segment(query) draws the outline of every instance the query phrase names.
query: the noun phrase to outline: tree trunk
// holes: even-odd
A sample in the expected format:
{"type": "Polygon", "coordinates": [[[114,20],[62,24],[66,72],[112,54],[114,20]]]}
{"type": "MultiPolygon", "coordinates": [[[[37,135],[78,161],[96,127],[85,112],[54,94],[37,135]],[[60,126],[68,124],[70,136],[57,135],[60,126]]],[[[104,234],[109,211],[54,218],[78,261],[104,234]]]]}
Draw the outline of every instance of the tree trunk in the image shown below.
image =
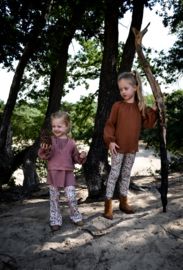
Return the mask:
{"type": "MultiPolygon", "coordinates": [[[[62,42],[60,48],[59,59],[57,69],[53,71],[50,81],[50,95],[49,102],[44,122],[41,130],[45,129],[49,129],[51,132],[51,114],[59,110],[62,96],[63,92],[63,88],[65,80],[67,64],[68,56],[68,49],[75,32],[84,12],[84,5],[78,6],[79,7],[75,8],[73,16],[68,26],[68,29],[62,39],[62,42]],[[75,22],[77,17],[77,23],[75,22]]],[[[24,158],[23,167],[24,175],[23,190],[23,194],[26,195],[39,184],[38,176],[36,172],[35,163],[36,162],[38,149],[40,148],[40,138],[39,136],[32,146],[26,153],[24,158]]]]}
{"type": "Polygon", "coordinates": [[[119,69],[119,73],[126,72],[130,72],[132,67],[135,54],[136,50],[135,45],[135,38],[131,28],[134,27],[138,30],[142,29],[141,28],[142,21],[143,17],[144,4],[146,3],[146,0],[134,0],[133,3],[133,10],[131,26],[130,28],[128,37],[123,50],[122,60],[119,69]]]}
{"type": "MultiPolygon", "coordinates": [[[[27,151],[29,150],[30,146],[29,147],[25,149],[20,152],[15,156],[13,158],[12,165],[11,163],[9,167],[7,166],[7,162],[5,163],[6,167],[6,170],[5,168],[4,173],[1,173],[2,179],[2,184],[6,184],[8,183],[11,176],[21,165],[22,164],[23,164],[24,157],[27,151]]],[[[2,158],[1,159],[2,161],[2,158]]]]}
{"type": "Polygon", "coordinates": [[[4,179],[5,179],[8,172],[10,172],[13,159],[13,153],[11,148],[12,142],[13,130],[12,132],[11,124],[9,124],[8,131],[8,136],[6,137],[6,141],[4,153],[0,153],[0,166],[1,170],[0,187],[0,191],[2,191],[2,184],[4,184],[4,179]]]}
{"type": "Polygon", "coordinates": [[[2,118],[0,130],[0,182],[0,186],[5,182],[8,180],[7,176],[11,177],[11,169],[13,161],[13,154],[8,151],[7,150],[7,142],[10,135],[11,137],[11,133],[9,129],[11,116],[16,102],[17,96],[19,90],[20,84],[26,65],[32,54],[35,41],[40,33],[45,24],[47,17],[49,14],[53,0],[47,0],[45,5],[43,8],[42,15],[40,18],[39,26],[36,25],[30,34],[30,40],[26,45],[23,51],[23,53],[21,59],[20,59],[17,67],[15,73],[10,89],[9,97],[5,106],[2,118]]]}
{"type": "Polygon", "coordinates": [[[147,78],[149,82],[155,98],[157,102],[158,110],[159,133],[160,135],[160,142],[161,164],[161,175],[162,177],[161,186],[159,190],[161,194],[161,196],[163,207],[163,211],[166,212],[167,199],[168,185],[168,162],[167,158],[166,141],[166,120],[165,103],[164,98],[157,80],[156,81],[147,62],[143,53],[141,45],[143,36],[147,31],[149,24],[148,25],[144,30],[140,32],[134,28],[131,29],[133,30],[135,37],[135,43],[139,59],[142,65],[147,78]]]}
{"type": "MultiPolygon", "coordinates": [[[[135,40],[134,34],[132,30],[132,27],[134,27],[138,30],[142,29],[141,28],[143,18],[144,6],[144,4],[148,1],[144,0],[134,0],[133,3],[133,7],[132,20],[131,25],[129,30],[129,34],[123,50],[122,59],[119,69],[118,73],[126,72],[130,72],[132,68],[133,63],[135,54],[136,53],[135,40]]],[[[130,188],[143,191],[142,190],[142,189],[136,185],[131,181],[130,182],[130,188]]],[[[116,186],[118,190],[119,188],[119,184],[121,180],[121,172],[118,179],[116,186]]],[[[120,92],[118,100],[120,100],[121,99],[120,92]]]]}
{"type": "MultiPolygon", "coordinates": [[[[68,49],[74,33],[72,33],[72,36],[68,37],[67,36],[64,38],[60,48],[59,62],[57,68],[56,73],[53,73],[50,80],[50,97],[48,107],[43,125],[41,130],[46,129],[50,130],[51,132],[51,114],[59,110],[60,106],[61,97],[62,97],[64,83],[66,72],[67,63],[68,55],[68,49]],[[54,80],[54,83],[51,82],[54,80]]],[[[40,138],[39,136],[31,147],[26,153],[24,157],[23,166],[24,178],[23,187],[23,191],[24,195],[26,195],[39,184],[35,166],[37,155],[38,150],[40,147],[40,138]]]]}
{"type": "MultiPolygon", "coordinates": [[[[106,15],[104,50],[100,81],[99,97],[98,102],[98,107],[95,122],[95,128],[89,153],[88,154],[87,160],[83,167],[87,185],[89,193],[89,197],[97,197],[101,195],[105,190],[105,186],[104,184],[107,180],[110,169],[110,165],[108,163],[108,151],[105,146],[105,143],[103,139],[103,132],[106,122],[109,117],[112,106],[116,101],[120,99],[119,90],[118,91],[116,72],[117,46],[118,39],[117,36],[117,25],[118,18],[113,14],[116,14],[117,8],[113,10],[109,5],[106,15]],[[108,11],[110,14],[109,16],[108,11]]],[[[132,66],[135,53],[134,36],[130,29],[129,35],[124,48],[123,55],[120,67],[119,72],[130,71],[132,66]]],[[[135,25],[139,30],[142,22],[143,15],[144,1],[139,1],[135,0],[134,5],[131,25],[135,25]]]]}
{"type": "Polygon", "coordinates": [[[103,139],[103,132],[106,122],[109,117],[112,106],[117,98],[118,92],[116,72],[116,68],[118,51],[118,17],[119,7],[118,5],[114,6],[114,2],[113,4],[108,4],[105,15],[105,28],[104,45],[104,49],[102,65],[101,70],[99,91],[98,106],[95,121],[95,125],[94,132],[90,149],[88,155],[87,160],[83,167],[84,169],[84,173],[89,193],[89,197],[98,197],[104,189],[104,181],[106,181],[110,168],[108,164],[108,151],[106,147],[105,143],[103,139]]]}
{"type": "MultiPolygon", "coordinates": [[[[67,29],[64,35],[61,39],[61,43],[59,56],[57,69],[53,71],[50,81],[50,95],[49,102],[44,122],[42,128],[42,130],[46,128],[51,130],[51,125],[50,118],[51,114],[59,110],[60,106],[60,103],[63,91],[63,87],[66,73],[67,62],[68,58],[68,48],[76,29],[86,7],[82,4],[76,4],[73,13],[73,15],[67,27],[67,29]]],[[[32,146],[26,149],[21,152],[15,157],[15,162],[11,165],[14,170],[17,163],[19,166],[23,163],[24,180],[23,185],[23,195],[26,195],[39,184],[39,180],[36,171],[35,164],[37,157],[37,153],[40,146],[40,139],[39,136],[32,146]]],[[[6,183],[8,180],[8,176],[10,177],[13,170],[8,174],[6,178],[6,183]]]]}
{"type": "Polygon", "coordinates": [[[18,65],[16,69],[10,89],[10,91],[8,99],[4,109],[0,130],[0,151],[4,152],[3,151],[5,147],[8,128],[13,110],[15,105],[20,85],[21,80],[26,66],[28,61],[32,55],[33,51],[33,48],[35,41],[40,33],[45,24],[47,17],[50,12],[51,6],[53,2],[53,0],[48,0],[44,7],[45,9],[46,10],[42,11],[42,15],[40,18],[39,26],[36,25],[30,34],[30,40],[26,45],[23,51],[22,56],[19,61],[18,65]]]}

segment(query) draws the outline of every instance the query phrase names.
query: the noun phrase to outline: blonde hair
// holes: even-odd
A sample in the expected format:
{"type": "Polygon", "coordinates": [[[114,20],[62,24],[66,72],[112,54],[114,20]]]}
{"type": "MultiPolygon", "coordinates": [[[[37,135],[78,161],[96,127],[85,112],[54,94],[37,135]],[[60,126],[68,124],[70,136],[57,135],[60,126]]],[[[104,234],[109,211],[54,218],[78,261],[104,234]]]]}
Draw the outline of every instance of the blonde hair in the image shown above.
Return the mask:
{"type": "Polygon", "coordinates": [[[135,70],[131,71],[133,72],[124,72],[118,75],[118,77],[117,81],[118,83],[121,79],[125,79],[129,81],[129,82],[132,86],[136,85],[137,86],[137,90],[135,94],[135,100],[139,101],[138,102],[138,107],[143,116],[145,116],[145,111],[146,105],[145,98],[143,96],[143,92],[141,80],[139,73],[135,70]]]}
{"type": "Polygon", "coordinates": [[[54,113],[51,115],[51,120],[60,118],[61,119],[63,120],[65,124],[68,128],[69,133],[68,131],[67,136],[67,137],[72,138],[71,127],[72,127],[69,114],[67,112],[63,111],[59,111],[54,113]]]}

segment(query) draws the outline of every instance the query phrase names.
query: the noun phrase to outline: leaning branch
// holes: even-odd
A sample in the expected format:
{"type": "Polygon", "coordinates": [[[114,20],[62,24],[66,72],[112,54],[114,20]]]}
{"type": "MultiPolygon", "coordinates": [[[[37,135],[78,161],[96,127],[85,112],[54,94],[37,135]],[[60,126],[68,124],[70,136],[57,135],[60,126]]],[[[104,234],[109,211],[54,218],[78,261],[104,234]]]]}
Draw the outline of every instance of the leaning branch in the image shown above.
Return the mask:
{"type": "Polygon", "coordinates": [[[149,23],[141,32],[136,29],[137,28],[132,27],[132,30],[135,36],[135,44],[138,56],[150,85],[155,98],[157,102],[158,112],[159,125],[160,141],[161,164],[161,173],[162,179],[161,186],[159,190],[161,194],[162,201],[163,207],[163,211],[166,212],[167,199],[168,183],[168,163],[167,159],[166,140],[166,127],[165,106],[165,101],[159,85],[157,80],[155,80],[149,65],[143,53],[141,43],[142,45],[142,39],[145,34],[148,30],[149,23]]]}

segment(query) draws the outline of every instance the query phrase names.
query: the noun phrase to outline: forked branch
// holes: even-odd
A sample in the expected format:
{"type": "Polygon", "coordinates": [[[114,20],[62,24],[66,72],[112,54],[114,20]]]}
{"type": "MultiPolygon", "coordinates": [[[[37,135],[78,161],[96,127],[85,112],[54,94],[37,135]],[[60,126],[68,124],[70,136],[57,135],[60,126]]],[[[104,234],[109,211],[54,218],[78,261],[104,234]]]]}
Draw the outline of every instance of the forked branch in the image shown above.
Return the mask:
{"type": "Polygon", "coordinates": [[[136,29],[137,28],[132,27],[132,30],[135,36],[135,44],[138,56],[140,61],[142,65],[146,76],[150,84],[152,91],[157,102],[158,109],[159,127],[160,142],[161,164],[161,175],[162,177],[161,186],[159,189],[161,195],[163,207],[163,211],[166,212],[167,199],[168,183],[168,163],[167,159],[166,140],[166,126],[165,107],[165,103],[164,98],[157,80],[155,80],[149,65],[145,57],[141,46],[143,37],[148,30],[149,23],[141,32],[136,29]]]}

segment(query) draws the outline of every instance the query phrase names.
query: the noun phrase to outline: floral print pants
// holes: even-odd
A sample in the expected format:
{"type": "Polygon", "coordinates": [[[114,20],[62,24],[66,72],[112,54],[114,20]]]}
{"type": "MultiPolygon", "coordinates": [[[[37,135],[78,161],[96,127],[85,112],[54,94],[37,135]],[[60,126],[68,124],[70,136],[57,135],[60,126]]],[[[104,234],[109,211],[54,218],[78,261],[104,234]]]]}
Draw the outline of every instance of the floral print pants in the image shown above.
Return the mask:
{"type": "MultiPolygon", "coordinates": [[[[59,207],[60,188],[54,187],[55,186],[50,186],[50,225],[52,226],[57,225],[61,226],[62,224],[62,216],[59,207]]],[[[68,202],[70,209],[70,216],[71,220],[75,223],[82,220],[82,217],[79,211],[78,210],[76,195],[75,190],[75,186],[68,186],[64,188],[65,192],[66,201],[68,202]]]]}
{"type": "Polygon", "coordinates": [[[126,196],[127,196],[128,188],[129,190],[130,178],[131,170],[133,166],[136,154],[137,153],[116,153],[118,154],[112,156],[111,163],[111,169],[108,180],[106,190],[106,197],[108,200],[112,198],[113,196],[114,191],[116,183],[121,171],[120,193],[121,195],[126,196]]]}

